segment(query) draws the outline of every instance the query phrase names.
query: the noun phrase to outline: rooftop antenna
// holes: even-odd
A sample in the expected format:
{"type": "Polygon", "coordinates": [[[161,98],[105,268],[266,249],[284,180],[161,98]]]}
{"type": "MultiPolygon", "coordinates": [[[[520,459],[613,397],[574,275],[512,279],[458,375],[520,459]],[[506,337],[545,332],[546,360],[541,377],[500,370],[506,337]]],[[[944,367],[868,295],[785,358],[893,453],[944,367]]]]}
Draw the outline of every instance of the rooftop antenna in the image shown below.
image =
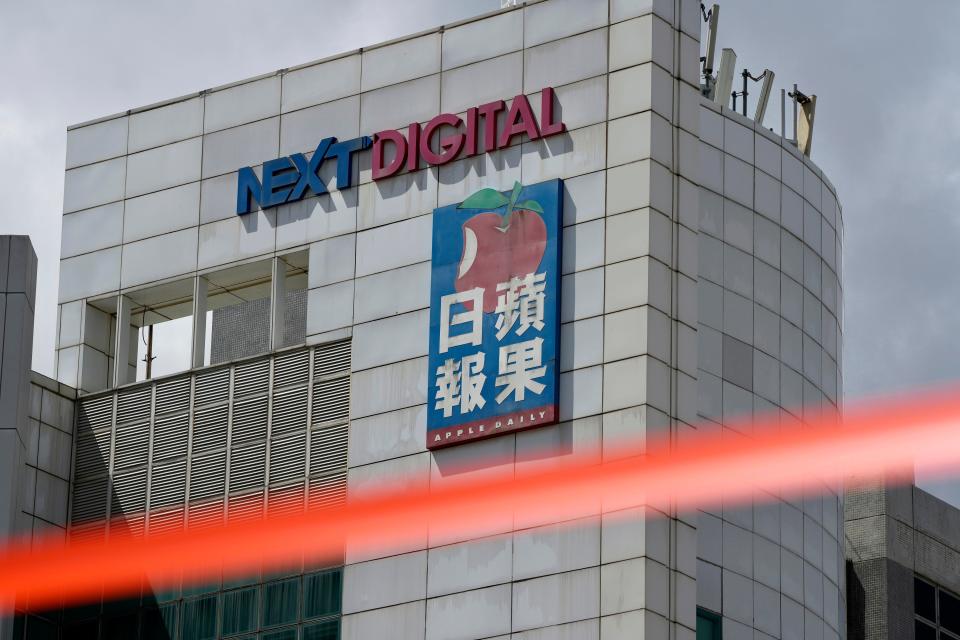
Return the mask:
{"type": "Polygon", "coordinates": [[[733,110],[736,111],[737,107],[737,96],[742,97],[742,114],[747,117],[748,103],[748,81],[751,80],[757,82],[762,80],[761,91],[755,110],[754,120],[762,125],[763,119],[769,98],[773,80],[775,75],[770,69],[766,69],[758,76],[754,76],[746,68],[742,70],[743,88],[741,92],[732,92],[733,104],[733,110]]]}
{"type": "Polygon", "coordinates": [[[704,80],[701,90],[702,94],[709,99],[713,98],[713,91],[716,79],[713,75],[715,59],[716,42],[718,21],[720,8],[718,4],[713,4],[711,9],[707,11],[705,5],[701,2],[700,6],[703,19],[707,24],[706,55],[701,58],[702,65],[702,73],[704,80]]]}
{"type": "Polygon", "coordinates": [[[721,58],[715,86],[714,85],[713,101],[720,106],[727,106],[731,92],[734,72],[737,57],[735,51],[730,48],[724,48],[721,53],[721,58]]]}

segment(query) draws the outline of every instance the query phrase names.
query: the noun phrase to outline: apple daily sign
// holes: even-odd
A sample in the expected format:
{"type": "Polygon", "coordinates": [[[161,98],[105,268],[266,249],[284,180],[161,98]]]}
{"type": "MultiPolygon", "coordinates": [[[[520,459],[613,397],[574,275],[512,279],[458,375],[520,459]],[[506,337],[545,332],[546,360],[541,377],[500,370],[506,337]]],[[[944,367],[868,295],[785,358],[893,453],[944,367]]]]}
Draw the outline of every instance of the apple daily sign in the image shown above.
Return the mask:
{"type": "Polygon", "coordinates": [[[554,180],[524,187],[518,182],[509,193],[484,188],[460,204],[434,209],[433,232],[428,382],[427,448],[436,448],[556,422],[558,414],[560,264],[562,181],[554,180]]]}
{"type": "Polygon", "coordinates": [[[388,130],[339,142],[332,136],[321,140],[310,157],[301,152],[263,162],[262,180],[252,167],[241,167],[237,174],[236,213],[241,216],[259,208],[265,209],[300,200],[308,196],[328,193],[329,186],[318,175],[321,166],[328,160],[336,163],[336,189],[341,190],[353,185],[352,159],[355,153],[371,148],[371,176],[374,181],[394,175],[404,169],[414,171],[423,164],[438,166],[462,157],[509,147],[518,135],[533,140],[564,132],[566,128],[555,109],[555,91],[548,87],[541,90],[541,105],[539,122],[526,96],[522,94],[515,96],[508,109],[503,99],[467,109],[463,117],[448,113],[438,115],[424,125],[413,123],[405,130],[388,130]]]}

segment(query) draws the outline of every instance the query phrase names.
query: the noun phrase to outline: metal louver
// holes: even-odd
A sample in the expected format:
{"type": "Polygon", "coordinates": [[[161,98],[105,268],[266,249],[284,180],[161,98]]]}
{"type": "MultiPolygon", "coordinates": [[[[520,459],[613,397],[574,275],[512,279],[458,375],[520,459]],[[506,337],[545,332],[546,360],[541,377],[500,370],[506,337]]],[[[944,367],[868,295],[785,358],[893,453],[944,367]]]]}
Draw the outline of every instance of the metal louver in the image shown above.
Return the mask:
{"type": "Polygon", "coordinates": [[[342,372],[349,372],[351,359],[351,342],[348,340],[316,347],[314,354],[314,379],[342,372]]]}
{"type": "Polygon", "coordinates": [[[309,358],[310,352],[302,350],[281,355],[275,358],[274,363],[274,374],[273,385],[274,389],[283,388],[290,386],[307,383],[309,378],[309,358]]]}
{"type": "Polygon", "coordinates": [[[183,504],[185,496],[186,482],[186,462],[180,461],[172,464],[157,466],[152,470],[150,496],[150,510],[167,507],[171,507],[183,504]]]}
{"type": "Polygon", "coordinates": [[[345,503],[346,491],[346,471],[338,474],[310,480],[309,487],[309,509],[320,509],[339,505],[345,503]]]}
{"type": "Polygon", "coordinates": [[[275,435],[299,429],[304,429],[307,425],[307,387],[301,387],[278,393],[273,396],[272,419],[272,434],[275,435]]]}
{"type": "Polygon", "coordinates": [[[248,400],[236,402],[233,407],[232,430],[232,442],[246,442],[254,440],[261,440],[266,438],[268,417],[268,398],[264,396],[248,400]]]}
{"type": "Polygon", "coordinates": [[[88,400],[83,400],[80,402],[78,415],[78,430],[92,430],[111,426],[113,415],[113,396],[110,395],[88,400]]]}
{"type": "Polygon", "coordinates": [[[226,459],[225,452],[193,459],[190,474],[190,501],[224,495],[225,483],[226,459]]]}
{"type": "Polygon", "coordinates": [[[116,437],[114,447],[114,469],[118,470],[147,464],[149,455],[149,423],[136,424],[118,427],[116,431],[116,437]]]}
{"type": "Polygon", "coordinates": [[[325,475],[346,468],[347,462],[348,429],[346,424],[328,427],[312,428],[310,435],[310,476],[325,475]]]}
{"type": "Polygon", "coordinates": [[[157,420],[154,426],[153,445],[153,458],[155,462],[169,459],[182,457],[187,454],[189,416],[184,414],[176,416],[165,417],[157,420]]]}
{"type": "Polygon", "coordinates": [[[293,435],[273,439],[271,443],[270,459],[269,482],[271,486],[287,483],[294,480],[303,478],[306,473],[306,432],[301,432],[293,435]]]}
{"type": "Polygon", "coordinates": [[[188,527],[195,528],[216,525],[222,523],[224,510],[222,499],[214,501],[208,501],[198,504],[191,504],[189,508],[188,517],[188,527]]]}
{"type": "Polygon", "coordinates": [[[234,496],[228,497],[228,521],[233,521],[253,519],[260,517],[262,513],[263,503],[263,496],[262,492],[258,492],[251,494],[234,496]]]}
{"type": "Polygon", "coordinates": [[[335,421],[346,421],[349,416],[350,390],[350,380],[348,376],[318,382],[314,384],[312,420],[314,424],[335,421]]]}
{"type": "Polygon", "coordinates": [[[111,441],[111,432],[108,428],[95,431],[88,426],[78,426],[75,460],[75,477],[78,481],[86,478],[104,475],[108,473],[111,441]]]}
{"type": "Polygon", "coordinates": [[[109,480],[105,477],[88,482],[80,482],[75,485],[73,496],[73,505],[71,521],[74,525],[78,523],[103,521],[106,517],[107,497],[107,486],[109,480]]]}
{"type": "Polygon", "coordinates": [[[193,453],[225,448],[227,436],[228,407],[224,405],[201,410],[194,415],[193,438],[193,453]]]}
{"type": "Polygon", "coordinates": [[[266,393],[269,385],[269,372],[270,362],[268,358],[258,361],[237,365],[234,371],[234,388],[233,397],[237,398],[266,393]]]}
{"type": "Polygon", "coordinates": [[[111,519],[119,516],[141,514],[146,511],[146,492],[147,486],[146,469],[115,476],[113,480],[113,489],[111,499],[111,519]]]}
{"type": "Polygon", "coordinates": [[[266,503],[278,513],[297,512],[307,505],[320,506],[339,504],[345,500],[350,384],[350,340],[291,351],[129,387],[79,401],[70,529],[82,537],[104,536],[108,514],[120,519],[109,525],[113,532],[126,531],[138,535],[148,528],[151,532],[218,524],[227,516],[233,519],[259,517],[266,503]]]}
{"type": "Polygon", "coordinates": [[[266,443],[259,443],[231,451],[229,487],[230,493],[263,487],[265,483],[266,461],[266,443]]]}
{"type": "Polygon", "coordinates": [[[182,507],[156,512],[149,513],[149,532],[154,533],[177,530],[183,528],[184,512],[182,507]]]}
{"type": "Polygon", "coordinates": [[[151,399],[152,387],[148,386],[144,388],[126,390],[122,391],[118,394],[116,423],[119,425],[134,422],[144,422],[149,421],[151,409],[151,399]]]}
{"type": "Polygon", "coordinates": [[[223,402],[227,402],[229,395],[229,390],[230,370],[226,368],[208,371],[197,374],[195,381],[194,403],[195,407],[199,407],[214,403],[223,402]]]}
{"type": "Polygon", "coordinates": [[[191,381],[190,377],[183,377],[158,383],[156,389],[155,403],[156,407],[155,412],[159,415],[163,414],[185,412],[189,410],[190,403],[191,381]]]}
{"type": "Polygon", "coordinates": [[[304,508],[304,488],[301,482],[287,486],[269,488],[267,496],[269,513],[272,515],[289,514],[301,512],[304,508]]]}

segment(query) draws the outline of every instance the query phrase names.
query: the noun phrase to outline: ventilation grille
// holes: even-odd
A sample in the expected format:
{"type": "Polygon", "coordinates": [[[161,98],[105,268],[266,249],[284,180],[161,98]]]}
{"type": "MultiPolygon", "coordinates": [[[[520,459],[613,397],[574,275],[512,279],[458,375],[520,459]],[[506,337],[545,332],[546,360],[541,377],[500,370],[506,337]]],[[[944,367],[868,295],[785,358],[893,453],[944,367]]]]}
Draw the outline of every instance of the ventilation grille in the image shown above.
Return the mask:
{"type": "Polygon", "coordinates": [[[333,475],[311,480],[309,486],[309,509],[319,509],[332,507],[341,505],[345,502],[346,490],[346,471],[333,475]]]}
{"type": "Polygon", "coordinates": [[[268,397],[262,397],[235,403],[233,411],[232,439],[234,443],[265,439],[267,431],[268,397]]]}
{"type": "Polygon", "coordinates": [[[261,360],[237,366],[234,375],[234,397],[235,399],[257,394],[263,394],[267,393],[269,385],[269,374],[270,360],[261,360]]]}
{"type": "Polygon", "coordinates": [[[72,523],[95,522],[103,521],[106,517],[107,496],[106,495],[108,481],[106,477],[88,482],[78,482],[74,488],[73,500],[72,523]]]}
{"type": "Polygon", "coordinates": [[[206,451],[225,448],[227,435],[228,407],[224,405],[199,411],[195,414],[193,430],[193,453],[195,454],[206,451]]]}
{"type": "Polygon", "coordinates": [[[102,537],[107,515],[122,518],[112,526],[135,534],[221,523],[226,516],[235,519],[258,517],[267,503],[279,513],[300,511],[306,505],[322,507],[342,503],[345,498],[350,384],[350,344],[349,340],[240,363],[138,386],[79,401],[71,524],[76,536],[102,537]]]}
{"type": "Polygon", "coordinates": [[[347,424],[329,427],[315,428],[311,431],[310,440],[310,476],[325,475],[345,468],[347,464],[348,429],[347,424]]]}
{"type": "Polygon", "coordinates": [[[149,455],[149,423],[117,427],[114,454],[114,471],[147,464],[149,455]]]}
{"type": "Polygon", "coordinates": [[[113,396],[107,396],[89,400],[80,401],[78,417],[78,430],[92,430],[110,427],[112,422],[113,404],[113,396]]]}
{"type": "Polygon", "coordinates": [[[335,421],[346,421],[349,416],[349,409],[350,377],[342,377],[319,382],[314,385],[313,408],[313,423],[321,423],[335,421]]]}
{"type": "Polygon", "coordinates": [[[274,389],[307,383],[309,378],[309,351],[298,351],[277,357],[274,361],[274,389]]]}
{"type": "Polygon", "coordinates": [[[177,508],[160,512],[152,512],[149,516],[149,531],[152,533],[158,533],[178,530],[183,528],[184,512],[181,506],[177,508]]]}
{"type": "Polygon", "coordinates": [[[200,458],[195,458],[192,462],[190,477],[190,498],[191,502],[223,495],[225,486],[226,454],[220,453],[200,458]]]}
{"type": "Polygon", "coordinates": [[[285,484],[304,477],[306,470],[306,431],[294,435],[272,440],[270,458],[270,486],[285,484]]]}
{"type": "Polygon", "coordinates": [[[270,515],[280,515],[298,513],[304,510],[304,489],[303,485],[298,483],[293,485],[271,488],[268,492],[268,507],[270,515]]]}
{"type": "Polygon", "coordinates": [[[117,424],[126,424],[132,422],[144,422],[149,421],[151,406],[150,402],[152,387],[149,386],[144,388],[119,392],[117,406],[117,424]]]}
{"type": "Polygon", "coordinates": [[[150,504],[151,510],[161,508],[178,506],[184,503],[186,484],[186,462],[179,462],[173,464],[158,466],[153,469],[151,480],[150,504]]]}
{"type": "Polygon", "coordinates": [[[187,452],[189,418],[188,414],[158,419],[154,426],[153,445],[153,461],[159,461],[186,456],[187,452]]]}
{"type": "Polygon", "coordinates": [[[75,476],[78,481],[86,478],[105,475],[108,473],[111,439],[110,429],[94,431],[90,430],[89,426],[82,427],[78,425],[78,429],[76,449],[75,476]]]}
{"type": "Polygon", "coordinates": [[[275,435],[306,428],[307,424],[307,387],[293,389],[277,394],[273,397],[272,418],[272,434],[275,435]]]}
{"type": "Polygon", "coordinates": [[[314,353],[314,377],[318,378],[341,372],[347,372],[350,370],[351,354],[351,342],[348,340],[317,347],[314,353]]]}
{"type": "Polygon", "coordinates": [[[179,413],[188,411],[190,403],[191,381],[190,377],[185,377],[158,383],[156,390],[156,410],[157,415],[173,413],[179,413]]]}
{"type": "Polygon", "coordinates": [[[258,518],[262,515],[263,501],[263,497],[262,493],[256,493],[247,495],[231,496],[228,500],[228,521],[235,522],[233,521],[249,520],[258,518]]]}
{"type": "Polygon", "coordinates": [[[201,373],[196,376],[194,404],[198,407],[220,402],[227,402],[229,395],[229,389],[230,369],[220,369],[201,373]]]}
{"type": "Polygon", "coordinates": [[[113,494],[111,502],[111,519],[119,516],[141,514],[146,511],[146,489],[147,485],[146,470],[141,470],[135,472],[116,476],[113,481],[113,494]]]}
{"type": "Polygon", "coordinates": [[[234,449],[231,453],[230,476],[230,492],[234,493],[263,487],[265,483],[266,463],[266,447],[264,442],[239,449],[234,449]]]}

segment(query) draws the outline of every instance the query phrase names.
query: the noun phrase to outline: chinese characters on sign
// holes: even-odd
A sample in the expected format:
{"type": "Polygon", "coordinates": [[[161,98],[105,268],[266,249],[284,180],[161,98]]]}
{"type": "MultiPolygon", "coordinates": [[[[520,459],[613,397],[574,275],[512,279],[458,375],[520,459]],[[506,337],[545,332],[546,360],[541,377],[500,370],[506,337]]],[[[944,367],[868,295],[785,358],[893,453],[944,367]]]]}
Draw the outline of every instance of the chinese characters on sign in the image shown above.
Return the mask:
{"type": "Polygon", "coordinates": [[[434,210],[433,241],[427,447],[434,448],[555,422],[557,418],[557,393],[559,369],[559,271],[562,183],[556,180],[525,187],[517,183],[512,191],[504,194],[491,189],[480,190],[462,203],[434,210]]]}

